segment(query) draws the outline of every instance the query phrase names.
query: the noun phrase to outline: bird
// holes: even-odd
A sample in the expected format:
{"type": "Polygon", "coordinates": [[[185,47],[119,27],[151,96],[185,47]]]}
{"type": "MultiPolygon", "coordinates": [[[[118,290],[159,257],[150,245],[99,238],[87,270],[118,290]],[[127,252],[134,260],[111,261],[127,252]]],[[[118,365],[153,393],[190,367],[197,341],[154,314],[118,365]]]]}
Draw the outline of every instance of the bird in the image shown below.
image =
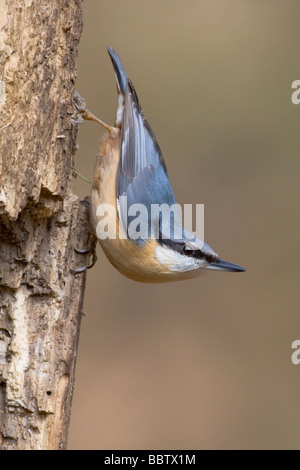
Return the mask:
{"type": "Polygon", "coordinates": [[[171,214],[168,225],[161,213],[152,214],[151,208],[155,206],[176,207],[176,202],[163,155],[153,132],[143,113],[138,97],[132,82],[128,77],[118,54],[111,46],[107,50],[112,63],[116,79],[118,103],[114,127],[106,124],[87,109],[85,101],[77,91],[74,101],[80,119],[74,122],[80,122],[84,119],[94,121],[101,125],[106,131],[101,141],[90,196],[90,215],[93,229],[108,260],[123,275],[133,280],[146,283],[161,283],[195,278],[205,271],[216,270],[220,271],[241,272],[246,269],[220,258],[209,245],[184,229],[175,209],[171,214]],[[142,236],[140,230],[128,230],[134,218],[129,209],[137,206],[147,209],[139,219],[147,227],[142,236]],[[105,228],[103,223],[105,214],[105,228]]]}

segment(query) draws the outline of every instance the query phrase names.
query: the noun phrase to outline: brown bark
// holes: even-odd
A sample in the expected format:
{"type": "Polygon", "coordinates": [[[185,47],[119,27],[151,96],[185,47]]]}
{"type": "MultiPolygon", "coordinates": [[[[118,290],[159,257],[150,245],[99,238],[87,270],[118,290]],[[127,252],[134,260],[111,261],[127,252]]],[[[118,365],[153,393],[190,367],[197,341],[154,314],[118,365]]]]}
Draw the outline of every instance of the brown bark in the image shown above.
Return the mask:
{"type": "Polygon", "coordinates": [[[71,191],[73,156],[75,150],[76,128],[69,120],[73,112],[72,99],[76,74],[78,47],[82,26],[82,0],[33,1],[29,0],[0,0],[0,238],[0,448],[5,449],[57,449],[66,447],[74,378],[74,373],[85,279],[85,274],[73,275],[71,269],[75,263],[85,262],[83,255],[74,255],[74,246],[84,246],[88,241],[88,210],[71,191]]]}

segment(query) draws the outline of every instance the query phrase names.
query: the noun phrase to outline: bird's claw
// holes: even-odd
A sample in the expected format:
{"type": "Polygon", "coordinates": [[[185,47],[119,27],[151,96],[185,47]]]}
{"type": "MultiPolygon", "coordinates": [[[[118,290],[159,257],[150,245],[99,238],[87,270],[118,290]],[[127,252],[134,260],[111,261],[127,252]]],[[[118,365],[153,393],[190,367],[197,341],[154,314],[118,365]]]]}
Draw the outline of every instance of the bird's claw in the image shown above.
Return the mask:
{"type": "Polygon", "coordinates": [[[72,100],[74,107],[76,108],[75,111],[71,117],[70,122],[73,124],[80,124],[82,123],[84,119],[84,115],[86,111],[86,102],[84,98],[75,90],[74,96],[72,100]]]}
{"type": "Polygon", "coordinates": [[[91,269],[96,263],[97,259],[96,250],[96,240],[93,240],[91,247],[86,249],[80,249],[76,247],[74,247],[74,251],[77,253],[82,254],[86,254],[91,253],[92,255],[92,260],[90,264],[89,265],[85,265],[79,268],[69,270],[74,274],[78,274],[83,272],[87,270],[87,269],[91,269]]]}
{"type": "MultiPolygon", "coordinates": [[[[89,248],[80,248],[74,247],[74,251],[79,254],[86,255],[90,253],[92,257],[92,259],[89,265],[85,265],[79,268],[74,269],[70,269],[71,274],[78,274],[92,268],[95,264],[97,260],[96,249],[96,244],[97,238],[93,235],[91,235],[92,239],[91,244],[89,248]]],[[[80,201],[81,204],[84,204],[88,206],[88,208],[90,207],[90,203],[88,199],[85,199],[80,201]]]]}

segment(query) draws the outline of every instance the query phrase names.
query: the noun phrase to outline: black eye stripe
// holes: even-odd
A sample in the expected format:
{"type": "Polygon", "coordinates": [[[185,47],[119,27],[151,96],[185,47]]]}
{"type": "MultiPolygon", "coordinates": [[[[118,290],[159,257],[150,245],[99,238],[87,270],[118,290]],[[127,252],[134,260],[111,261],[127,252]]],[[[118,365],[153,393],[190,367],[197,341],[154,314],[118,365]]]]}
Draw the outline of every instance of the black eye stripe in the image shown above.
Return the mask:
{"type": "Polygon", "coordinates": [[[159,241],[161,245],[164,245],[181,254],[187,256],[192,257],[196,259],[203,259],[209,263],[212,262],[217,262],[218,258],[204,253],[200,250],[192,250],[188,248],[184,242],[176,242],[172,240],[162,239],[159,240],[159,241]]]}
{"type": "Polygon", "coordinates": [[[205,257],[204,253],[200,250],[195,250],[193,256],[194,258],[201,259],[205,258],[205,257]]]}
{"type": "Polygon", "coordinates": [[[182,253],[186,255],[187,256],[192,257],[197,259],[201,259],[205,258],[205,257],[204,253],[200,250],[194,250],[187,248],[184,244],[182,251],[182,253]]]}

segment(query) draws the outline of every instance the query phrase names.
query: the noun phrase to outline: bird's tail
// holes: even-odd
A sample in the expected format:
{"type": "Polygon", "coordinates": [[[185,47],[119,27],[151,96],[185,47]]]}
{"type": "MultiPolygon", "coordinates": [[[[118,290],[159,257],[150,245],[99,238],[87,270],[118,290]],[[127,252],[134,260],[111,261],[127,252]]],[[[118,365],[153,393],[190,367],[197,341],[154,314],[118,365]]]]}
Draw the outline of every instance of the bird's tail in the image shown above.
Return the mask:
{"type": "Polygon", "coordinates": [[[127,75],[125,71],[124,67],[119,56],[113,48],[109,47],[107,49],[111,59],[114,69],[116,77],[118,87],[118,91],[123,95],[125,95],[125,93],[127,82],[127,75]]]}
{"type": "Polygon", "coordinates": [[[118,93],[118,107],[116,116],[115,127],[121,127],[122,119],[124,110],[125,94],[127,83],[127,75],[124,68],[120,58],[116,51],[113,48],[109,47],[107,49],[111,59],[113,65],[117,83],[118,93]]]}

